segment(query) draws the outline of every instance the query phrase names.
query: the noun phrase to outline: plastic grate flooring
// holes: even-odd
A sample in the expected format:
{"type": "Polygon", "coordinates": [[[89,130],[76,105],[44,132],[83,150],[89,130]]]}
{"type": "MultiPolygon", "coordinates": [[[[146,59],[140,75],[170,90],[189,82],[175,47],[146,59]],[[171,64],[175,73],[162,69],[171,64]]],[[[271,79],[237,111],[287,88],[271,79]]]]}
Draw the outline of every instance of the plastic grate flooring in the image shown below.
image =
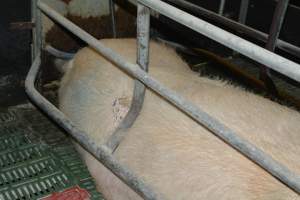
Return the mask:
{"type": "Polygon", "coordinates": [[[58,128],[53,124],[44,116],[38,112],[35,108],[29,106],[27,107],[15,107],[7,109],[0,109],[0,200],[38,200],[57,192],[61,192],[73,187],[77,186],[88,191],[91,200],[103,200],[102,195],[96,191],[96,187],[94,182],[85,165],[79,156],[69,138],[58,128]]]}

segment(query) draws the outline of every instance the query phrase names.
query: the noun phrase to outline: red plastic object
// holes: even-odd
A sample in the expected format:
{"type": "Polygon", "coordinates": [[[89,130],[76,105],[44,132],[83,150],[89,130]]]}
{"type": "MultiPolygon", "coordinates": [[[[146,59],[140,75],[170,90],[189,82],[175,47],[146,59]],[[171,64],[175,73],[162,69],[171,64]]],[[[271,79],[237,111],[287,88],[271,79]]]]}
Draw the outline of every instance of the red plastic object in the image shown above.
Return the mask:
{"type": "Polygon", "coordinates": [[[68,189],[58,193],[54,193],[47,197],[42,199],[43,200],[89,200],[90,196],[88,192],[87,191],[83,189],[78,186],[74,186],[76,187],[70,188],[68,189]]]}

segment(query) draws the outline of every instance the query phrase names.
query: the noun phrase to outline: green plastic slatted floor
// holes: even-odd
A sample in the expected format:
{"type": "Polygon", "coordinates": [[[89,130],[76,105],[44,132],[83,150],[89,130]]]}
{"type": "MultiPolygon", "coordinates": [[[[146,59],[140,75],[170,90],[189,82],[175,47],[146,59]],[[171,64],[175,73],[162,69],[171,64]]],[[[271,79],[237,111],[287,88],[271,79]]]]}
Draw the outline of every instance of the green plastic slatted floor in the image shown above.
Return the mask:
{"type": "Polygon", "coordinates": [[[77,185],[82,188],[88,191],[91,196],[91,200],[104,199],[96,190],[95,184],[86,167],[80,158],[70,140],[66,135],[55,126],[45,117],[32,107],[27,107],[18,107],[7,109],[0,109],[0,200],[33,200],[42,198],[56,192],[60,192],[77,185]]]}

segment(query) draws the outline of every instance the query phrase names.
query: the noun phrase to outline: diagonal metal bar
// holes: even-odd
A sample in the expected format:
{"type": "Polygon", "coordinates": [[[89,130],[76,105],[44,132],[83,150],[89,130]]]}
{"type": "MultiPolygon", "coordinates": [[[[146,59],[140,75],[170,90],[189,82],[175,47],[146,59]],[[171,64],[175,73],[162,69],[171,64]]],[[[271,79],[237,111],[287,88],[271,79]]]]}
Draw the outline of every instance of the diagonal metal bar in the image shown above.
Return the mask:
{"type": "MultiPolygon", "coordinates": [[[[124,58],[105,46],[99,41],[59,14],[39,0],[38,7],[51,18],[62,25],[88,44],[106,58],[133,77],[140,80],[143,83],[149,88],[163,97],[197,122],[205,127],[218,137],[237,150],[270,173],[272,175],[280,180],[292,189],[299,193],[300,193],[300,177],[296,174],[261,150],[241,137],[224,125],[190,102],[185,99],[175,92],[166,87],[153,78],[138,65],[127,62],[124,58]]],[[[176,8],[158,0],[140,0],[144,5],[172,18],[181,23],[202,33],[203,32],[206,34],[210,33],[215,36],[214,32],[221,31],[221,35],[226,37],[217,36],[217,41],[227,44],[235,43],[236,50],[244,51],[245,43],[253,48],[252,51],[256,50],[254,58],[257,56],[260,61],[273,63],[273,59],[284,65],[282,69],[294,70],[294,68],[299,66],[290,61],[235,36],[228,41],[226,36],[231,36],[226,32],[216,27],[186,13],[176,8]],[[270,56],[265,60],[266,55],[270,56]],[[226,43],[222,40],[226,39],[226,43]]],[[[299,68],[295,68],[296,74],[292,73],[292,77],[298,80],[300,75],[299,68]]],[[[285,74],[289,74],[291,72],[285,72],[285,74]]]]}
{"type": "Polygon", "coordinates": [[[158,197],[149,186],[145,185],[145,183],[139,178],[133,174],[130,170],[123,166],[115,159],[111,153],[110,149],[103,145],[99,145],[95,143],[92,139],[90,139],[86,133],[80,130],[59,110],[39,93],[35,88],[35,81],[41,65],[40,52],[36,57],[29,71],[25,81],[25,88],[26,92],[33,102],[61,127],[65,130],[75,139],[88,151],[94,156],[105,166],[110,170],[125,183],[130,187],[145,200],[154,200],[163,199],[162,197],[158,197]]]}

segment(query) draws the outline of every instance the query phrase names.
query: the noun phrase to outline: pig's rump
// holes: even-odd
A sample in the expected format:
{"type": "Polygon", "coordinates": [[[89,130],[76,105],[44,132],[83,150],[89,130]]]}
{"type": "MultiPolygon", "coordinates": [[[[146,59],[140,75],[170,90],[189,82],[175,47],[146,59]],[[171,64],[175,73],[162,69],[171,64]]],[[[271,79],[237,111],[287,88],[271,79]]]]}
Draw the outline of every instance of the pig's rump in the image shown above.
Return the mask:
{"type": "MultiPolygon", "coordinates": [[[[282,199],[300,199],[298,195],[208,131],[148,88],[143,108],[139,116],[114,154],[119,161],[126,166],[166,199],[174,200],[223,199],[261,199],[265,200],[282,199]]],[[[300,174],[300,133],[300,115],[295,111],[259,96],[250,93],[221,81],[200,77],[189,69],[175,51],[161,44],[150,42],[150,56],[149,73],[161,82],[185,97],[243,137],[251,142],[296,173],[300,174]]],[[[105,143],[127,112],[130,105],[133,88],[133,79],[94,51],[86,47],[79,52],[71,63],[72,67],[67,72],[63,79],[59,93],[60,109],[81,129],[87,132],[89,136],[100,144],[105,143]]],[[[82,148],[78,148],[96,182],[99,189],[108,200],[133,199],[141,199],[136,194],[82,148]]],[[[132,39],[101,40],[105,45],[111,48],[133,63],[136,61],[136,41],[132,39]]]]}

